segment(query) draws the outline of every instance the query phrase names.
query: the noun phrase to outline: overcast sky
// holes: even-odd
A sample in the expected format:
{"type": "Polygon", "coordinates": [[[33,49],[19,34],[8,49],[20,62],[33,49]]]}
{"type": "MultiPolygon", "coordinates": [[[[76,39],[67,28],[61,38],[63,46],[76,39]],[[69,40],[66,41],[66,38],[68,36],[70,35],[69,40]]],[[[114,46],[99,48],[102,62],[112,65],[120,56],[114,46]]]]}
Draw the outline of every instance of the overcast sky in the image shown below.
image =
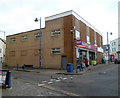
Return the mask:
{"type": "MultiPolygon", "coordinates": [[[[118,1],[120,0],[0,0],[0,30],[5,31],[7,36],[8,35],[32,30],[40,28],[39,27],[39,23],[34,22],[34,19],[37,17],[42,17],[43,20],[44,18],[52,15],[70,10],[73,10],[91,24],[103,34],[103,43],[106,44],[106,38],[107,40],[106,32],[111,32],[113,33],[112,37],[110,34],[109,36],[109,40],[112,40],[118,37],[118,1]]],[[[0,37],[4,39],[4,35],[1,31],[0,33],[0,37]]],[[[43,23],[42,26],[44,26],[43,23]]]]}

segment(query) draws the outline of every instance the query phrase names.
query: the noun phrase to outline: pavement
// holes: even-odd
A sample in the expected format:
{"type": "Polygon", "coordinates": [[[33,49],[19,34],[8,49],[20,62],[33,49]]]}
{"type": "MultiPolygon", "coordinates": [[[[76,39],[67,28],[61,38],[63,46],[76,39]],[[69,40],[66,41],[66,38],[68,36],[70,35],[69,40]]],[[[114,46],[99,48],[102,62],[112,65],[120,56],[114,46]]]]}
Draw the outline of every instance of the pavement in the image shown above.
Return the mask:
{"type": "MultiPolygon", "coordinates": [[[[78,96],[69,92],[64,92],[59,90],[59,91],[54,88],[47,86],[38,84],[37,82],[31,82],[27,80],[19,79],[21,78],[16,79],[15,77],[12,77],[11,82],[12,80],[12,88],[10,89],[2,89],[2,96],[23,96],[24,93],[24,96],[69,96],[67,95],[74,96],[78,96]]],[[[2,69],[8,69],[12,71],[18,72],[18,71],[22,71],[25,72],[25,71],[29,73],[29,72],[32,73],[30,72],[35,73],[40,73],[41,75],[46,74],[53,75],[51,74],[56,74],[71,75],[81,75],[86,74],[86,73],[95,69],[102,68],[100,67],[105,66],[109,64],[99,64],[95,66],[91,65],[88,67],[83,69],[85,70],[81,71],[77,71],[79,72],[77,74],[75,69],[73,72],[67,72],[66,70],[62,70],[48,69],[43,69],[39,70],[41,69],[27,70],[23,70],[20,68],[17,70],[15,69],[17,68],[11,68],[5,67],[2,69]]]]}
{"type": "MultiPolygon", "coordinates": [[[[73,70],[73,72],[67,72],[67,70],[63,70],[49,69],[32,69],[34,70],[30,69],[24,70],[21,68],[16,69],[16,68],[7,67],[3,67],[3,69],[6,69],[16,71],[30,72],[32,72],[44,74],[58,74],[71,75],[81,75],[89,71],[90,70],[92,70],[97,68],[101,68],[103,66],[110,65],[106,63],[107,64],[98,64],[93,66],[93,65],[88,66],[90,67],[85,67],[82,72],[81,70],[80,72],[79,68],[77,73],[76,74],[76,69],[73,70]]],[[[112,63],[111,62],[111,64],[112,64],[112,63]]]]}

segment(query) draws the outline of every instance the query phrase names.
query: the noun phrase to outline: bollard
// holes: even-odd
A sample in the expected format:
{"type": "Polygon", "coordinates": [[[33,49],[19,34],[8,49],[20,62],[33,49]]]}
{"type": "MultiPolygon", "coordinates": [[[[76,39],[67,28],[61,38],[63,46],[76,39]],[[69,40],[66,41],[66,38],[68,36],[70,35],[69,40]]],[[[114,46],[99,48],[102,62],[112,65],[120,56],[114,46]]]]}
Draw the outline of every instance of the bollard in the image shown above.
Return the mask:
{"type": "Polygon", "coordinates": [[[8,79],[7,86],[8,84],[7,88],[11,88],[11,71],[8,71],[8,77],[7,77],[8,79]]]}

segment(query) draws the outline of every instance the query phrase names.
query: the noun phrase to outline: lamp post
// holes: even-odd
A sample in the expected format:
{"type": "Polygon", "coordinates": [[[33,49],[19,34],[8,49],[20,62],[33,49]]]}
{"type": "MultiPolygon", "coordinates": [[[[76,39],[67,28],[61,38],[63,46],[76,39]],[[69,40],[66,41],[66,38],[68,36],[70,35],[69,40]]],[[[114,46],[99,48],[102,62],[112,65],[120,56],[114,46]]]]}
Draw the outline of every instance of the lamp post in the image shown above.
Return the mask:
{"type": "Polygon", "coordinates": [[[40,19],[37,18],[36,17],[34,21],[36,22],[40,21],[40,31],[39,35],[40,39],[40,43],[39,46],[40,44],[39,55],[39,66],[41,70],[42,68],[42,54],[41,56],[42,50],[42,37],[41,24],[41,16],[40,19]]]}
{"type": "Polygon", "coordinates": [[[1,31],[0,29],[0,32],[3,32],[4,34],[4,41],[5,39],[5,31],[1,31]]]}
{"type": "Polygon", "coordinates": [[[108,34],[112,35],[112,32],[107,32],[107,40],[108,52],[108,63],[110,63],[110,57],[109,53],[110,49],[108,48],[110,48],[109,43],[109,39],[108,34]]]}

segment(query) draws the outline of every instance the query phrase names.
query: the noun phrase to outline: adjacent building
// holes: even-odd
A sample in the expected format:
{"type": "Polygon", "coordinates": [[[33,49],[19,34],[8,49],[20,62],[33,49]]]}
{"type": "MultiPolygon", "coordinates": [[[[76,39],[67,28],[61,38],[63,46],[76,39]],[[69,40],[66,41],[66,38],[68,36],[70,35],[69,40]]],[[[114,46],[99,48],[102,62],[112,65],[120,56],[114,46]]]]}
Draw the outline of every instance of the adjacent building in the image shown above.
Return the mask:
{"type": "Polygon", "coordinates": [[[110,44],[107,45],[103,45],[103,53],[104,51],[103,55],[106,60],[108,60],[109,56],[108,58],[108,50],[110,54],[110,44]],[[109,48],[108,49],[108,47],[109,47],[109,48]]]}
{"type": "Polygon", "coordinates": [[[117,39],[110,41],[110,50],[111,48],[110,52],[111,50],[110,54],[112,58],[120,58],[120,38],[117,38],[117,39]]]}
{"type": "Polygon", "coordinates": [[[101,63],[101,59],[103,58],[103,41],[102,34],[94,27],[81,17],[75,12],[71,10],[66,12],[65,12],[51,16],[45,18],[45,28],[42,28],[42,49],[41,47],[42,52],[43,53],[39,54],[40,45],[39,34],[40,30],[38,29],[30,31],[18,33],[16,34],[7,36],[7,40],[6,42],[7,46],[6,55],[6,64],[9,66],[16,66],[16,64],[20,65],[20,66],[24,64],[32,64],[36,67],[39,68],[39,55],[43,56],[42,57],[42,68],[56,68],[54,69],[66,68],[66,64],[69,63],[73,63],[76,67],[78,57],[82,60],[88,58],[90,65],[92,60],[96,60],[98,62],[96,63],[101,63]]]}
{"type": "Polygon", "coordinates": [[[4,41],[1,37],[0,40],[0,65],[4,64],[5,62],[5,56],[6,44],[5,39],[4,41]]]}

